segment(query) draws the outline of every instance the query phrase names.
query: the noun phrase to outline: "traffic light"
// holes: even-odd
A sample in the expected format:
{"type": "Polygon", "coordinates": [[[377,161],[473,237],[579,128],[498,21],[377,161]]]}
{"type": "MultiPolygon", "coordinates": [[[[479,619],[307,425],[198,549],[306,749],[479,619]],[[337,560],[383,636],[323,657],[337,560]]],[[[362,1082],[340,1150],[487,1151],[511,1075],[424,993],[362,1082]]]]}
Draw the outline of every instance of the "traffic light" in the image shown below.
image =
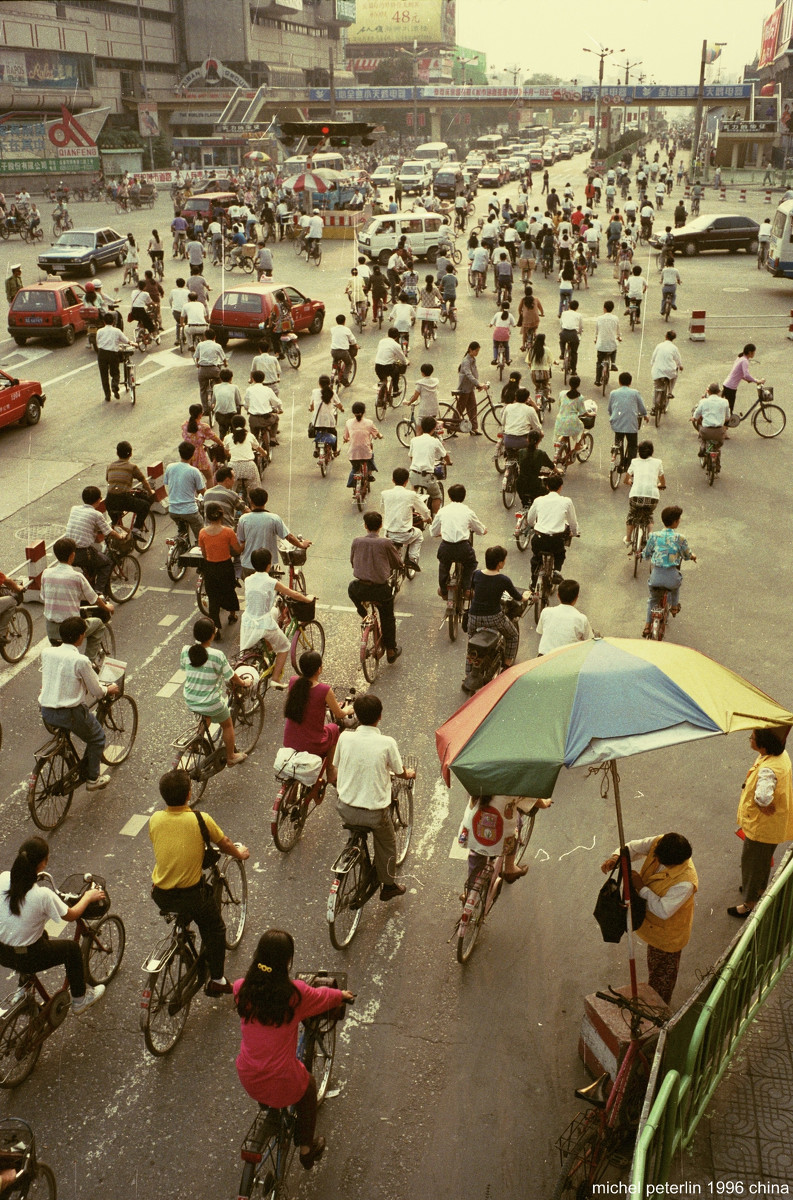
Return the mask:
{"type": "Polygon", "coordinates": [[[302,122],[281,122],[281,140],[284,145],[291,148],[301,139],[305,139],[308,146],[314,149],[327,144],[335,148],[349,147],[359,140],[363,146],[373,145],[375,141],[373,133],[379,127],[373,123],[363,122],[306,121],[302,122]]]}

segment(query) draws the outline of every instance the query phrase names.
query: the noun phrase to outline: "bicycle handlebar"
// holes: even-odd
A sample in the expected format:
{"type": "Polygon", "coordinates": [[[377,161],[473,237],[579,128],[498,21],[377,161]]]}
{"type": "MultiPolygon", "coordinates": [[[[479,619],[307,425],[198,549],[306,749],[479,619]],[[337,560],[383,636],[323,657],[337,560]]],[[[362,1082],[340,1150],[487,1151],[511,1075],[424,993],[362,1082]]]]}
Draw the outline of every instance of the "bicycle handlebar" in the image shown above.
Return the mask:
{"type": "Polygon", "coordinates": [[[626,997],[609,986],[609,993],[599,991],[595,993],[597,997],[612,1004],[621,1009],[629,1011],[636,1016],[648,1021],[658,1027],[662,1026],[665,1022],[665,1018],[660,1016],[648,1005],[637,998],[626,997]]]}

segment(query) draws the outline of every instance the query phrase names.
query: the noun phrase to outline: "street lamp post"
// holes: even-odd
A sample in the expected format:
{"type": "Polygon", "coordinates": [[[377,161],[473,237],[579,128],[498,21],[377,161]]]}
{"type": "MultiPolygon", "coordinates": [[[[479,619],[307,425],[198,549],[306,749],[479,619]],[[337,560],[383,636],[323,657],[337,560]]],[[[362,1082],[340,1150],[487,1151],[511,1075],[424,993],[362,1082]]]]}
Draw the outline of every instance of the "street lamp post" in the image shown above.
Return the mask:
{"type": "Polygon", "coordinates": [[[418,103],[418,63],[420,58],[429,52],[427,48],[417,49],[417,39],[413,39],[413,50],[408,50],[403,47],[397,47],[397,51],[407,55],[412,59],[413,65],[413,131],[415,136],[417,134],[418,122],[418,115],[417,111],[418,103]]]}
{"type": "MultiPolygon", "coordinates": [[[[594,53],[599,59],[598,86],[596,98],[595,129],[595,139],[593,153],[593,159],[597,161],[600,143],[601,101],[604,72],[604,64],[605,58],[614,53],[613,49],[604,47],[598,43],[594,43],[599,46],[599,50],[593,50],[587,47],[583,48],[584,52],[594,53]]],[[[626,49],[622,48],[615,53],[624,53],[626,49]]]]}
{"type": "MultiPolygon", "coordinates": [[[[638,60],[632,63],[628,62],[626,58],[625,64],[617,64],[619,68],[625,70],[625,83],[626,89],[629,85],[630,72],[634,67],[643,65],[642,60],[638,60]]],[[[623,125],[623,135],[627,132],[628,118],[628,102],[626,96],[626,102],[624,106],[623,125]]]]}
{"type": "MultiPolygon", "coordinates": [[[[696,109],[694,133],[692,141],[691,164],[691,178],[696,178],[696,163],[699,152],[704,110],[704,99],[705,77],[707,62],[707,38],[702,45],[699,82],[696,109]]],[[[722,47],[728,43],[717,41],[716,46],[722,47]]]]}

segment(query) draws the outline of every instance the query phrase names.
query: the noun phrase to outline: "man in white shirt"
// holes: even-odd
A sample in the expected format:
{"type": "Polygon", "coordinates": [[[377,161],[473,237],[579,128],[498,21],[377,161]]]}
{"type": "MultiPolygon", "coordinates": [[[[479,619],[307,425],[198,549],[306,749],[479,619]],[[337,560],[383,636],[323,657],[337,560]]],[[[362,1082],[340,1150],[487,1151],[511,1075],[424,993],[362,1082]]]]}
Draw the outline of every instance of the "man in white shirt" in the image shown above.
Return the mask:
{"type": "Polygon", "coordinates": [[[307,249],[307,257],[310,259],[318,247],[323,237],[324,225],[322,217],[318,209],[314,209],[313,213],[309,221],[305,238],[307,249]]]}
{"type": "Polygon", "coordinates": [[[342,731],[334,753],[334,765],[337,770],[338,811],[345,825],[370,827],[373,835],[375,868],[381,885],[380,900],[388,901],[405,893],[406,888],[395,881],[396,843],[390,812],[392,774],[405,779],[415,779],[415,769],[404,768],[396,740],[385,735],[377,728],[382,716],[382,703],[376,695],[369,693],[356,697],[353,706],[359,725],[357,729],[342,731]]]}
{"type": "MultiPolygon", "coordinates": [[[[141,324],[153,337],[155,334],[155,327],[151,312],[152,303],[150,294],[142,286],[139,279],[137,285],[133,292],[130,314],[132,321],[141,324]]],[[[159,335],[156,339],[159,345],[159,335]]]]}
{"type": "Polygon", "coordinates": [[[594,250],[596,258],[599,258],[600,248],[600,239],[602,231],[602,226],[600,220],[593,217],[590,222],[586,235],[586,239],[588,248],[594,250]]]}
{"type": "Polygon", "coordinates": [[[81,492],[82,504],[71,506],[64,536],[73,540],[77,548],[74,561],[75,565],[93,574],[96,591],[106,596],[113,564],[109,557],[100,550],[99,546],[109,537],[117,539],[123,536],[114,531],[106,513],[100,510],[104,505],[100,488],[89,484],[81,492]]]}
{"type": "Polygon", "coordinates": [[[194,237],[187,242],[186,251],[189,264],[192,267],[202,267],[205,255],[203,244],[194,237]]]}
{"type": "Polygon", "coordinates": [[[583,321],[579,311],[579,300],[572,299],[567,310],[562,312],[560,319],[560,332],[559,336],[560,356],[563,360],[566,344],[570,347],[569,360],[570,374],[577,374],[577,367],[578,351],[583,331],[583,321]]]}
{"type": "Polygon", "coordinates": [[[186,285],[184,278],[177,278],[176,282],[176,286],[171,292],[169,296],[169,305],[174,319],[175,329],[175,340],[174,345],[178,347],[180,343],[179,332],[179,328],[181,324],[183,311],[190,298],[190,292],[186,285]]]}
{"type": "Polygon", "coordinates": [[[682,279],[675,265],[672,253],[668,249],[667,253],[666,264],[662,270],[661,275],[662,290],[660,315],[664,316],[664,302],[667,295],[671,296],[671,306],[673,310],[677,310],[676,299],[677,287],[682,285],[682,279]]]}
{"type": "Polygon", "coordinates": [[[620,330],[619,319],[614,313],[614,301],[606,300],[603,307],[603,314],[597,318],[595,339],[597,359],[595,386],[601,386],[601,365],[605,358],[611,358],[612,369],[616,366],[617,343],[622,340],[620,330]]]}
{"type": "Polygon", "coordinates": [[[120,365],[120,354],[125,349],[134,349],[135,345],[126,336],[114,323],[113,313],[107,312],[102,315],[103,323],[96,332],[96,341],[98,365],[105,401],[111,402],[111,384],[114,398],[119,399],[120,365]]]}
{"type": "Polygon", "coordinates": [[[333,363],[340,361],[343,365],[341,376],[341,381],[344,386],[349,386],[348,378],[352,370],[353,361],[352,348],[355,347],[357,353],[358,344],[353,334],[346,326],[346,315],[338,314],[334,325],[331,329],[331,356],[333,363]]]}
{"type": "Polygon", "coordinates": [[[540,637],[538,656],[544,655],[562,646],[581,641],[591,640],[594,636],[589,620],[585,615],[577,610],[576,605],[580,591],[580,586],[576,580],[567,579],[559,584],[558,593],[560,604],[556,606],[548,606],[543,609],[536,629],[540,637]]]}
{"type": "Polygon", "coordinates": [[[470,599],[472,575],[477,566],[477,560],[472,544],[471,533],[486,534],[487,530],[470,507],[465,504],[466,490],[464,485],[455,483],[448,488],[448,503],[437,511],[430,529],[431,536],[442,538],[437,554],[439,565],[439,581],[438,594],[443,598],[447,597],[451,566],[456,562],[461,564],[461,587],[463,594],[470,599]]]}
{"type": "Polygon", "coordinates": [[[652,441],[644,440],[638,447],[638,456],[631,460],[626,476],[626,480],[630,486],[628,511],[624,544],[630,547],[634,526],[645,525],[648,536],[652,526],[652,514],[659,500],[660,490],[666,487],[662,460],[653,457],[654,447],[652,441]]]}
{"type": "Polygon", "coordinates": [[[527,516],[528,527],[535,530],[531,545],[531,585],[534,592],[544,553],[554,555],[554,583],[560,583],[562,579],[560,572],[565,560],[567,539],[578,534],[577,518],[572,501],[561,494],[564,481],[562,476],[551,475],[546,480],[547,494],[535,499],[527,516]]]}
{"type": "Polygon", "coordinates": [[[252,370],[251,381],[243,396],[243,405],[248,413],[250,431],[268,453],[271,442],[271,434],[277,427],[278,415],[282,410],[279,399],[271,387],[265,385],[263,372],[259,370],[252,370]]]}
{"type": "Polygon", "coordinates": [[[59,634],[62,645],[45,647],[41,655],[42,686],[38,699],[43,720],[48,724],[74,733],[85,745],[82,766],[85,775],[87,790],[98,790],[108,785],[110,778],[107,773],[101,773],[101,757],[106,741],[105,732],[87,702],[118,693],[118,687],[114,684],[107,687],[101,684],[88,658],[81,651],[87,628],[86,622],[80,617],[70,617],[60,623],[59,634]]]}
{"type": "Polygon", "coordinates": [[[395,327],[399,334],[406,335],[409,340],[411,328],[415,321],[415,309],[409,302],[406,292],[401,292],[398,302],[394,304],[389,319],[390,324],[395,327]]]}
{"type": "Polygon", "coordinates": [[[701,441],[699,456],[704,456],[706,443],[711,442],[720,447],[727,435],[727,426],[730,416],[729,402],[721,395],[721,386],[717,383],[712,383],[692,414],[692,422],[697,429],[701,441]]]}
{"type": "Polygon", "coordinates": [[[631,273],[628,277],[625,295],[625,305],[626,309],[632,306],[637,310],[636,321],[640,316],[643,299],[647,289],[647,284],[642,272],[642,267],[637,264],[632,267],[631,273]]]}
{"type": "Polygon", "coordinates": [[[404,373],[408,364],[408,360],[399,342],[399,331],[394,327],[390,327],[386,337],[380,339],[377,347],[374,365],[377,378],[382,382],[390,376],[395,390],[398,384],[400,374],[404,373]]]}
{"type": "Polygon", "coordinates": [[[440,507],[442,498],[439,484],[435,472],[436,466],[441,463],[449,464],[450,460],[440,440],[434,434],[437,423],[434,417],[428,416],[421,419],[421,434],[411,439],[409,453],[411,465],[410,474],[410,482],[412,487],[422,487],[430,498],[430,509],[434,517],[440,507]]]}
{"type": "MultiPolygon", "coordinates": [[[[204,415],[209,415],[208,385],[210,379],[217,381],[220,377],[220,368],[228,365],[224,350],[217,344],[213,329],[207,329],[203,341],[199,341],[195,348],[194,360],[198,368],[198,375],[200,398],[204,415]]],[[[190,302],[183,313],[183,320],[189,316],[190,302]]]]}
{"type": "Polygon", "coordinates": [[[291,221],[291,214],[288,206],[285,200],[281,200],[276,208],[276,218],[278,223],[279,239],[284,241],[286,225],[291,221]]]}
{"type": "Polygon", "coordinates": [[[205,305],[198,298],[194,291],[188,290],[188,299],[182,308],[181,321],[185,331],[189,348],[194,349],[198,340],[203,338],[207,330],[208,316],[205,305]]]}
{"type": "Polygon", "coordinates": [[[281,378],[281,368],[278,358],[269,351],[266,346],[262,346],[260,351],[253,360],[251,366],[251,372],[258,370],[262,372],[264,384],[273,390],[278,397],[281,378]]]}
{"type": "Polygon", "coordinates": [[[388,261],[387,268],[387,277],[391,290],[391,297],[392,303],[396,303],[397,297],[401,282],[402,275],[407,271],[407,264],[402,255],[401,251],[398,249],[393,252],[388,261]]]}
{"type": "Polygon", "coordinates": [[[422,529],[414,527],[414,513],[427,523],[431,520],[430,510],[421,498],[407,487],[410,472],[405,467],[396,467],[392,473],[393,488],[384,490],[381,494],[381,510],[384,516],[384,524],[385,536],[397,545],[405,547],[406,560],[415,571],[420,571],[419,560],[423,537],[422,529]]]}
{"type": "Polygon", "coordinates": [[[223,249],[223,236],[222,227],[217,218],[213,218],[207,228],[207,233],[211,240],[211,248],[213,265],[218,266],[222,259],[223,249]]]}
{"type": "Polygon", "coordinates": [[[682,358],[675,344],[677,333],[673,330],[668,330],[663,341],[657,345],[652,352],[650,364],[652,378],[654,382],[663,378],[670,380],[669,391],[669,399],[673,397],[674,382],[677,377],[678,372],[683,370],[682,358]]]}

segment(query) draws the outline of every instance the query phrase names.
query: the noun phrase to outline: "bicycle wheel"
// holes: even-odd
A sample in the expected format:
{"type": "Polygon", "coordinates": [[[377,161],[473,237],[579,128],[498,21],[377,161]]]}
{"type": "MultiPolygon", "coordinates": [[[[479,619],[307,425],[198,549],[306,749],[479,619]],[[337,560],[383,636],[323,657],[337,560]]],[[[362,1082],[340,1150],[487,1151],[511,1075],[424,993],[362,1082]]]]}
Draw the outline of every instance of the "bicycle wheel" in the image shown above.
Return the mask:
{"type": "Polygon", "coordinates": [[[593,447],[593,439],[592,434],[587,431],[582,437],[581,445],[576,455],[579,463],[585,463],[590,458],[593,447]]]}
{"type": "Polygon", "coordinates": [[[306,816],[304,797],[308,789],[296,780],[285,786],[280,801],[276,818],[271,824],[271,831],[276,848],[283,853],[289,853],[301,838],[306,816]]]}
{"type": "Polygon", "coordinates": [[[612,455],[612,458],[609,475],[609,481],[612,490],[617,491],[619,487],[622,474],[621,463],[621,457],[618,452],[612,455]]]}
{"type": "Polygon", "coordinates": [[[335,874],[328,899],[327,912],[330,940],[335,949],[340,950],[350,944],[356,932],[361,916],[361,908],[351,909],[350,905],[357,893],[361,882],[362,863],[360,855],[345,874],[335,874]]]}
{"type": "Polygon", "coordinates": [[[228,951],[236,948],[241,942],[246,924],[248,899],[247,878],[244,863],[236,859],[229,857],[220,877],[220,884],[218,898],[220,910],[225,926],[225,944],[228,951]]]}
{"type": "Polygon", "coordinates": [[[195,590],[196,592],[196,603],[199,610],[204,616],[209,616],[209,610],[208,599],[206,589],[206,585],[203,572],[200,572],[197,577],[195,590]]]}
{"type": "Polygon", "coordinates": [[[313,1051],[310,1069],[317,1086],[317,1101],[320,1105],[325,1097],[330,1080],[336,1051],[336,1021],[326,1017],[319,1019],[321,1023],[318,1028],[313,1043],[313,1051]]]}
{"type": "Polygon", "coordinates": [[[633,573],[635,579],[637,577],[639,560],[641,556],[640,544],[643,540],[642,536],[643,530],[635,530],[632,535],[631,548],[631,553],[633,557],[633,573]]]}
{"type": "Polygon", "coordinates": [[[523,814],[521,825],[518,833],[515,856],[515,863],[520,864],[525,856],[528,846],[533,834],[536,818],[536,809],[527,814],[523,814]]]}
{"type": "Polygon", "coordinates": [[[541,582],[538,580],[535,586],[535,596],[533,605],[535,625],[536,626],[539,621],[543,606],[540,592],[541,582]]]}
{"type": "Polygon", "coordinates": [[[153,542],[156,531],[156,518],[150,510],[145,517],[142,529],[143,538],[136,539],[136,548],[139,554],[146,553],[150,548],[153,542]]]}
{"type": "Polygon", "coordinates": [[[195,805],[200,800],[212,772],[206,766],[214,750],[209,740],[202,737],[197,738],[182,750],[175,765],[175,769],[186,770],[192,782],[191,805],[195,805]]]}
{"type": "Polygon", "coordinates": [[[57,1194],[57,1189],[55,1175],[51,1168],[45,1163],[37,1162],[34,1176],[25,1193],[26,1200],[56,1200],[57,1194]]]}
{"type": "Polygon", "coordinates": [[[50,831],[57,829],[66,817],[71,803],[75,785],[74,771],[77,762],[70,762],[64,751],[56,751],[53,755],[38,760],[30,780],[27,799],[31,817],[34,823],[39,829],[50,831]]]}
{"type": "Polygon", "coordinates": [[[401,420],[396,427],[396,435],[398,440],[403,447],[409,449],[410,442],[415,434],[415,429],[411,421],[407,420],[401,420]]]}
{"type": "Polygon", "coordinates": [[[290,585],[296,590],[306,595],[306,587],[305,580],[302,570],[294,571],[292,582],[290,585]]]}
{"type": "Polygon", "coordinates": [[[314,620],[298,626],[292,641],[290,655],[293,668],[298,671],[298,660],[300,655],[307,651],[312,650],[323,656],[325,647],[325,634],[322,626],[318,621],[314,620]]]}
{"type": "Polygon", "coordinates": [[[444,441],[455,436],[461,432],[461,424],[463,419],[457,410],[453,405],[447,403],[439,405],[438,420],[442,423],[444,431],[443,438],[444,441]]]}
{"type": "Polygon", "coordinates": [[[177,999],[186,970],[186,965],[178,949],[169,959],[160,972],[149,974],[144,994],[148,993],[148,1007],[142,1010],[142,1025],[146,1047],[154,1056],[164,1056],[176,1045],[183,1032],[189,1012],[191,1000],[179,1004],[177,999]]]}
{"type": "Polygon", "coordinates": [[[705,468],[707,481],[709,486],[713,486],[716,475],[715,467],[712,454],[707,453],[705,459],[705,468]]]}
{"type": "Polygon", "coordinates": [[[238,752],[249,754],[253,751],[260,737],[264,721],[264,706],[261,696],[249,689],[233,699],[230,707],[235,739],[235,747],[238,752]]]}
{"type": "Polygon", "coordinates": [[[115,602],[121,604],[130,600],[136,593],[140,584],[141,570],[139,561],[134,555],[129,554],[115,562],[109,580],[108,588],[111,599],[115,602]]]}
{"type": "Polygon", "coordinates": [[[22,607],[17,607],[13,613],[10,621],[5,631],[4,639],[0,643],[0,654],[8,663],[15,663],[21,660],[27,652],[31,644],[33,624],[30,612],[22,607]]]}
{"type": "Polygon", "coordinates": [[[517,472],[517,465],[511,462],[507,466],[502,482],[502,489],[501,496],[504,507],[509,510],[513,507],[516,496],[517,472]]]}
{"type": "Polygon", "coordinates": [[[378,421],[382,421],[389,406],[389,402],[387,390],[385,381],[380,383],[375,403],[375,411],[378,421]]]}
{"type": "Polygon", "coordinates": [[[116,649],[116,645],[114,631],[110,622],[104,624],[101,632],[99,648],[94,660],[93,664],[98,673],[107,657],[114,657],[116,649]]]}
{"type": "Polygon", "coordinates": [[[485,412],[481,422],[481,428],[483,433],[492,443],[496,443],[499,435],[503,432],[503,405],[496,405],[485,412]]]}
{"type": "Polygon", "coordinates": [[[125,928],[122,919],[114,914],[107,914],[98,921],[86,923],[91,931],[91,936],[84,936],[80,943],[86,978],[92,986],[105,985],[113,979],[119,968],[125,951],[125,928]]]}
{"type": "Polygon", "coordinates": [[[41,1042],[33,1042],[38,1013],[38,1005],[28,996],[23,1003],[12,1011],[0,1029],[0,1088],[12,1088],[18,1086],[30,1075],[35,1066],[41,1050],[41,1042]]]}
{"type": "Polygon", "coordinates": [[[496,443],[496,451],[494,455],[494,465],[498,473],[503,475],[506,470],[507,463],[506,456],[506,452],[503,445],[503,438],[499,438],[496,443]]]}
{"type": "Polygon", "coordinates": [[[300,347],[294,342],[287,342],[285,346],[285,352],[286,358],[289,364],[293,369],[299,369],[302,357],[300,347]]]}
{"type": "Polygon", "coordinates": [[[523,519],[517,528],[515,533],[516,543],[519,551],[524,552],[529,548],[531,540],[532,532],[525,519],[523,519]]]}
{"type": "Polygon", "coordinates": [[[166,569],[169,579],[174,583],[179,583],[186,573],[187,567],[180,564],[179,559],[182,551],[188,548],[182,545],[178,538],[174,544],[168,547],[168,552],[166,562],[166,569]]]}
{"type": "MultiPolygon", "coordinates": [[[[414,804],[413,798],[414,786],[414,780],[400,779],[394,781],[392,785],[392,803],[391,812],[395,835],[396,845],[396,865],[401,865],[407,856],[412,835],[414,804]]],[[[403,763],[407,767],[415,768],[416,760],[406,756],[403,763]]]]}
{"type": "Polygon", "coordinates": [[[584,1200],[593,1195],[592,1186],[601,1179],[610,1164],[601,1137],[599,1112],[593,1110],[587,1113],[578,1139],[564,1160],[553,1196],[553,1200],[584,1200]]]}
{"type": "Polygon", "coordinates": [[[138,712],[136,702],[128,695],[120,695],[111,699],[102,722],[106,735],[106,743],[102,753],[102,761],[108,765],[118,765],[126,761],[130,754],[136,738],[138,723],[138,712]]]}
{"type": "Polygon", "coordinates": [[[137,397],[137,383],[134,365],[130,364],[128,375],[125,378],[125,387],[129,394],[131,405],[135,406],[137,397]]]}
{"type": "Polygon", "coordinates": [[[459,587],[459,579],[453,589],[453,602],[450,604],[447,598],[446,620],[449,639],[453,642],[456,640],[459,619],[459,615],[456,602],[457,598],[457,587],[459,587]]]}
{"type": "Polygon", "coordinates": [[[484,899],[477,881],[469,892],[467,897],[463,916],[460,922],[456,949],[457,961],[462,964],[467,962],[473,951],[484,915],[484,899]]]}
{"type": "Polygon", "coordinates": [[[786,415],[783,409],[775,404],[766,403],[753,414],[752,423],[755,433],[764,438],[772,438],[778,436],[784,430],[786,423],[786,415]]]}

